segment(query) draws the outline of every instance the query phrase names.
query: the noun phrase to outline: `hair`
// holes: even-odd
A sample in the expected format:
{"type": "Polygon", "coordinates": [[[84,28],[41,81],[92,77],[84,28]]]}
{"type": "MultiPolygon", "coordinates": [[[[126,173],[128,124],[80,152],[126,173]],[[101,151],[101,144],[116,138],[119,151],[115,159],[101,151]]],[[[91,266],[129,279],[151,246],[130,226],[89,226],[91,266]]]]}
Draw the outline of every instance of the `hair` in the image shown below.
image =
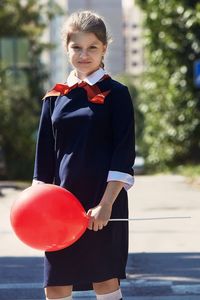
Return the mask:
{"type": "MultiPolygon", "coordinates": [[[[82,32],[91,33],[95,34],[98,39],[105,45],[106,45],[112,41],[111,37],[108,34],[105,23],[103,17],[102,17],[95,13],[91,11],[85,10],[81,11],[79,11],[72,13],[64,24],[61,31],[62,39],[65,50],[67,51],[68,45],[70,41],[71,35],[75,32],[82,32]]],[[[103,60],[102,62],[102,66],[104,67],[103,60]]]]}

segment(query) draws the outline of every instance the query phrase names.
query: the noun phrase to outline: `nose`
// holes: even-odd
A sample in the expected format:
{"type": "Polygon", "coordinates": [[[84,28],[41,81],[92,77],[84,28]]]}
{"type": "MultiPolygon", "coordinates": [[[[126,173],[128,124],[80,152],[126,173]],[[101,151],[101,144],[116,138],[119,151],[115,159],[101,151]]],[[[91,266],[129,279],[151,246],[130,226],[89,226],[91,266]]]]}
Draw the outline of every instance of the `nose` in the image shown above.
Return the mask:
{"type": "Polygon", "coordinates": [[[86,58],[88,55],[88,51],[84,49],[82,49],[80,53],[80,57],[82,58],[86,58]]]}

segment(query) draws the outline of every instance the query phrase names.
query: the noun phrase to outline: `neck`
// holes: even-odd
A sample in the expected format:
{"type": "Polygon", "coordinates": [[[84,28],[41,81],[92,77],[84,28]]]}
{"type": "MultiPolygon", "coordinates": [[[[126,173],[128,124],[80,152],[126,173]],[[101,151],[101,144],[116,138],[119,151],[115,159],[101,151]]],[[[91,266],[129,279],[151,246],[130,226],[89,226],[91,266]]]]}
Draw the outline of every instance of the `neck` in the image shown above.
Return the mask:
{"type": "Polygon", "coordinates": [[[98,68],[92,71],[93,72],[86,73],[82,73],[76,70],[75,71],[75,76],[79,78],[80,80],[84,80],[84,79],[98,70],[99,70],[100,67],[98,67],[98,68]]]}

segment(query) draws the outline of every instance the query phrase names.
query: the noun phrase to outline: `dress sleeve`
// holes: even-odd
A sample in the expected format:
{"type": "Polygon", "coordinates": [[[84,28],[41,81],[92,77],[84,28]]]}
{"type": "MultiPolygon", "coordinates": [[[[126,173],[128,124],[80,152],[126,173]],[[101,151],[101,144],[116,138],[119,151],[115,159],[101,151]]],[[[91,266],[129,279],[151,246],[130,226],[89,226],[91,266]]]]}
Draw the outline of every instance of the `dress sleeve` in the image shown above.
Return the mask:
{"type": "Polygon", "coordinates": [[[134,111],[132,101],[127,87],[123,86],[113,92],[111,100],[111,123],[113,135],[113,153],[110,168],[108,175],[107,181],[117,180],[124,182],[124,188],[127,190],[133,185],[134,181],[134,173],[133,168],[135,157],[135,136],[134,111]]]}
{"type": "Polygon", "coordinates": [[[41,182],[48,183],[53,183],[54,179],[55,169],[55,156],[54,143],[55,145],[50,110],[51,112],[50,105],[51,105],[50,98],[46,98],[48,99],[43,100],[42,112],[41,113],[38,131],[37,137],[36,150],[34,168],[34,172],[33,179],[41,182]]]}
{"type": "Polygon", "coordinates": [[[126,191],[127,190],[133,186],[134,182],[134,177],[131,175],[126,173],[115,171],[109,171],[107,179],[107,182],[112,181],[120,181],[124,183],[124,187],[126,191]]]}

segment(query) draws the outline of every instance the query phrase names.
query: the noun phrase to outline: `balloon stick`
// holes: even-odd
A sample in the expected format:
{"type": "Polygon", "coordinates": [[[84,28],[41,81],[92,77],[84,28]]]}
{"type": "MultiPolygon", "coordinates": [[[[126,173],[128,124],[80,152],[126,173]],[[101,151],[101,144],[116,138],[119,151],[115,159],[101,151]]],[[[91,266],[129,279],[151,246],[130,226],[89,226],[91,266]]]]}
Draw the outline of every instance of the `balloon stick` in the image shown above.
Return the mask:
{"type": "Polygon", "coordinates": [[[192,217],[190,216],[167,216],[163,217],[151,217],[141,218],[137,218],[121,219],[109,219],[109,221],[140,221],[155,220],[160,220],[175,219],[188,219],[192,217]]]}

